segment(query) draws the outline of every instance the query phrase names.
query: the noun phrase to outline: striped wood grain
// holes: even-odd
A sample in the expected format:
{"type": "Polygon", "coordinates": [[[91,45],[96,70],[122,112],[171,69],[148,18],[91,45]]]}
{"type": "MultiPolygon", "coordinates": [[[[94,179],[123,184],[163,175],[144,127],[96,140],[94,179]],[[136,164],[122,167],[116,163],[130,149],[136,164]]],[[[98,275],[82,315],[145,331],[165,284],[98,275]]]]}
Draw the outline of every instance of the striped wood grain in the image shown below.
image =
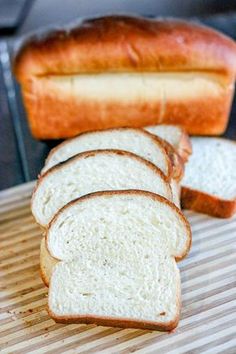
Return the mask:
{"type": "Polygon", "coordinates": [[[36,354],[47,353],[102,353],[158,353],[179,354],[184,353],[199,354],[236,353],[236,218],[225,220],[216,219],[190,212],[185,212],[192,225],[193,235],[193,244],[191,252],[188,258],[179,264],[181,271],[183,300],[182,317],[178,330],[170,334],[145,330],[98,327],[94,325],[68,325],[56,324],[49,317],[46,310],[47,296],[47,290],[39,277],[39,246],[41,235],[41,231],[32,218],[30,211],[30,197],[34,183],[29,183],[19,187],[15,187],[0,193],[0,352],[19,354],[32,353],[36,354]]]}

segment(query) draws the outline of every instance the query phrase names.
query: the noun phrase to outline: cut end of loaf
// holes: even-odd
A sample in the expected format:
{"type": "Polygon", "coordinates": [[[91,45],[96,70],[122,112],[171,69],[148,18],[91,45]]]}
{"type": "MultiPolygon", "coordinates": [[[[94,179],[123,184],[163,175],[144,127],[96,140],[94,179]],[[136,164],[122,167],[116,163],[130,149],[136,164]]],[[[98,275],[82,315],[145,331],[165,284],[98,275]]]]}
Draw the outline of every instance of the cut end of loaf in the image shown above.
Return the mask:
{"type": "Polygon", "coordinates": [[[82,21],[66,28],[57,30],[49,30],[40,35],[34,35],[23,43],[15,58],[14,65],[14,70],[18,80],[23,81],[32,76],[85,73],[110,72],[118,71],[123,72],[138,70],[139,71],[160,72],[184,70],[188,71],[192,69],[213,72],[226,72],[235,75],[236,67],[235,62],[236,46],[233,40],[210,28],[191,22],[168,19],[150,19],[142,17],[122,16],[113,15],[82,21]],[[124,46],[124,37],[127,41],[127,46],[124,46]],[[103,44],[103,50],[100,49],[103,44]]]}

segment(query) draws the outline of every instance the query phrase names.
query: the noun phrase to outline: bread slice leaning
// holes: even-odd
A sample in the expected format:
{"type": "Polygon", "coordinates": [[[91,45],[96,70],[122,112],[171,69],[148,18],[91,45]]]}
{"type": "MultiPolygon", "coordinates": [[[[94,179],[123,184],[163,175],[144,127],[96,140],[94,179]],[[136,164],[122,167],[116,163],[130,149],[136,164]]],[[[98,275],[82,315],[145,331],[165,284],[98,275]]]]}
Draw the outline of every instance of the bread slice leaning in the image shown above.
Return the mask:
{"type": "Polygon", "coordinates": [[[215,138],[195,137],[191,139],[193,148],[193,153],[186,167],[186,172],[183,181],[183,185],[181,195],[181,201],[183,208],[188,209],[218,217],[227,218],[232,216],[236,211],[236,143],[232,141],[220,138],[215,138]]]}
{"type": "Polygon", "coordinates": [[[172,192],[170,186],[166,177],[158,167],[136,155],[131,153],[118,150],[98,150],[81,153],[62,163],[53,167],[40,177],[33,194],[32,199],[32,212],[36,220],[42,227],[46,227],[57,211],[69,202],[74,199],[92,192],[107,190],[115,190],[138,189],[150,191],[161,195],[172,201],[172,192]]]}
{"type": "Polygon", "coordinates": [[[184,129],[179,126],[175,125],[163,124],[159,124],[161,125],[157,125],[149,126],[145,127],[145,130],[165,140],[174,147],[184,162],[188,161],[188,159],[192,152],[192,148],[190,139],[188,135],[185,131],[184,129]]]}
{"type": "Polygon", "coordinates": [[[54,268],[50,282],[49,295],[49,313],[57,322],[74,323],[92,323],[111,326],[145,328],[163,330],[171,330],[178,324],[180,311],[180,282],[179,271],[174,260],[180,260],[188,253],[191,243],[191,231],[187,221],[179,209],[166,199],[153,193],[136,190],[123,191],[98,192],[83,197],[71,202],[61,209],[51,222],[46,235],[47,248],[52,256],[60,261],[54,268]]]}
{"type": "Polygon", "coordinates": [[[42,171],[43,173],[53,166],[68,159],[69,158],[79,153],[87,151],[105,149],[116,149],[130,152],[138,155],[151,162],[161,169],[162,172],[170,179],[172,175],[172,166],[170,161],[167,156],[167,152],[162,140],[155,137],[149,133],[141,129],[127,128],[120,128],[118,129],[110,129],[102,131],[93,131],[81,134],[71,139],[66,140],[51,150],[46,160],[45,165],[42,171]]]}

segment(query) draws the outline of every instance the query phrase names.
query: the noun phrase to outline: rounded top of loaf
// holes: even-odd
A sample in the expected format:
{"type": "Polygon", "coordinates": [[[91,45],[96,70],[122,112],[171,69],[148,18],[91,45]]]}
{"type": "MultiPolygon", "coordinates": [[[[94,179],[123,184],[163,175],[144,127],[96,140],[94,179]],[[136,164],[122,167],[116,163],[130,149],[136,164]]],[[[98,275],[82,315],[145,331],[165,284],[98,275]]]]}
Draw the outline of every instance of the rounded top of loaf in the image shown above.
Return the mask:
{"type": "Polygon", "coordinates": [[[48,31],[42,36],[33,35],[24,42],[15,58],[14,68],[17,78],[21,82],[33,76],[77,74],[82,73],[120,72],[132,72],[201,71],[224,74],[234,79],[236,70],[236,45],[233,40],[214,30],[191,22],[169,19],[150,19],[138,17],[122,16],[108,16],[83,21],[79,24],[68,29],[61,29],[48,31]]]}

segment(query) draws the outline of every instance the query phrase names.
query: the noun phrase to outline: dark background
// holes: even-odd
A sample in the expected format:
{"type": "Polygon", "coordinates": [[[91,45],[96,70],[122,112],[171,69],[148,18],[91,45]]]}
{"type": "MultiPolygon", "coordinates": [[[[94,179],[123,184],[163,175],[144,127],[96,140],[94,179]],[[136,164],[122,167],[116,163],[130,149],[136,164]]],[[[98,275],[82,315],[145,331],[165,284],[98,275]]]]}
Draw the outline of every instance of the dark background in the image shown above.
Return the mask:
{"type": "MultiPolygon", "coordinates": [[[[140,14],[153,17],[158,16],[168,16],[187,17],[206,24],[220,30],[236,39],[236,0],[229,1],[215,0],[147,0],[143,1],[131,0],[121,0],[117,1],[105,0],[94,1],[64,0],[0,0],[0,189],[4,189],[36,178],[44,162],[46,155],[55,142],[38,142],[31,137],[26,120],[19,89],[12,76],[10,59],[12,55],[12,48],[19,37],[44,26],[66,23],[82,17],[93,16],[98,14],[127,13],[140,14]]],[[[230,123],[225,136],[236,140],[236,101],[233,106],[230,123]]]]}

